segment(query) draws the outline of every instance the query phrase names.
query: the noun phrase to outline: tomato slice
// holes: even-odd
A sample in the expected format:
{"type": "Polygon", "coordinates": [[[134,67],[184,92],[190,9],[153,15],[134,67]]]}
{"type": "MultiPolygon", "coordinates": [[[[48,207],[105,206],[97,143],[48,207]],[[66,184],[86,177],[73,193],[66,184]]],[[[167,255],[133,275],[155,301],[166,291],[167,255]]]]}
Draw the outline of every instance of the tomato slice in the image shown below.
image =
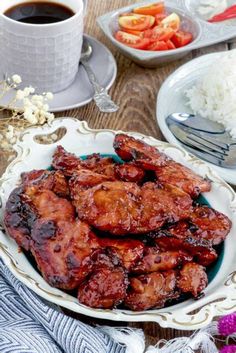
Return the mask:
{"type": "Polygon", "coordinates": [[[164,28],[171,28],[175,31],[178,31],[180,27],[180,22],[181,24],[180,18],[176,13],[172,13],[172,14],[168,16],[164,19],[162,20],[160,24],[164,26],[164,28]]]}
{"type": "Polygon", "coordinates": [[[141,15],[134,14],[127,16],[123,16],[119,17],[119,23],[120,27],[124,29],[142,31],[152,27],[153,26],[155,22],[155,18],[152,16],[147,16],[141,15]]]}
{"type": "Polygon", "coordinates": [[[125,32],[131,34],[138,36],[143,37],[143,33],[145,32],[141,31],[133,30],[122,28],[120,30],[125,32]]]}
{"type": "Polygon", "coordinates": [[[152,42],[159,41],[166,41],[172,38],[172,37],[175,33],[173,29],[169,28],[163,28],[159,26],[157,26],[152,29],[151,29],[144,31],[143,36],[145,38],[149,38],[152,42]]]}
{"type": "Polygon", "coordinates": [[[155,17],[155,24],[158,25],[162,22],[161,21],[167,17],[167,14],[163,13],[159,14],[156,14],[155,17]]]}
{"type": "Polygon", "coordinates": [[[157,2],[159,3],[150,4],[150,5],[137,8],[136,8],[132,11],[137,14],[147,15],[151,15],[153,16],[157,14],[163,13],[165,10],[164,2],[157,2]]]}
{"type": "Polygon", "coordinates": [[[173,42],[172,43],[172,39],[171,41],[170,39],[166,41],[166,43],[168,47],[169,51],[170,50],[176,49],[176,48],[173,42]]]}
{"type": "Polygon", "coordinates": [[[166,42],[164,41],[157,41],[151,44],[147,47],[147,50],[155,51],[159,51],[168,50],[168,46],[166,42]]]}
{"type": "Polygon", "coordinates": [[[193,38],[192,34],[188,32],[180,31],[179,31],[175,33],[171,39],[176,48],[182,47],[192,42],[193,38]]]}
{"type": "Polygon", "coordinates": [[[149,46],[150,42],[151,41],[147,38],[141,38],[138,36],[121,31],[117,31],[115,35],[115,39],[121,43],[126,45],[135,49],[145,49],[149,46]]]}
{"type": "Polygon", "coordinates": [[[150,38],[148,39],[152,38],[153,32],[153,30],[152,29],[148,29],[142,32],[142,37],[145,38],[150,38]]]}

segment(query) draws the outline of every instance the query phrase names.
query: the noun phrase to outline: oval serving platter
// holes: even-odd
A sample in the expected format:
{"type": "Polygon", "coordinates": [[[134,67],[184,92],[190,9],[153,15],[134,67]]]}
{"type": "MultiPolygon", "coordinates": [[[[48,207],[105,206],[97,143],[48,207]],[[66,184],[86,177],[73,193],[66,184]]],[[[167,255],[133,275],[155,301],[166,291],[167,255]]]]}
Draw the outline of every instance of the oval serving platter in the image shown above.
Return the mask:
{"type": "MultiPolygon", "coordinates": [[[[224,21],[216,23],[210,23],[200,16],[197,10],[201,0],[164,0],[168,13],[175,12],[180,15],[183,24],[181,28],[192,33],[194,38],[191,43],[183,47],[172,50],[164,51],[150,51],[133,49],[120,43],[114,38],[114,33],[119,29],[118,20],[119,14],[131,12],[133,8],[147,5],[156,2],[156,0],[146,0],[112,11],[101,16],[97,20],[98,24],[105,34],[117,48],[120,51],[126,56],[143,66],[151,67],[155,67],[160,64],[167,63],[179,59],[188,54],[191,50],[196,49],[228,40],[232,38],[236,37],[236,19],[224,21]]],[[[233,2],[229,1],[229,7],[233,2]]]]}
{"type": "MultiPolygon", "coordinates": [[[[156,147],[177,161],[189,167],[197,173],[212,180],[212,191],[203,195],[206,200],[211,206],[224,213],[233,221],[233,227],[224,245],[224,250],[221,255],[222,261],[214,272],[214,277],[206,289],[204,297],[196,301],[192,299],[158,310],[150,310],[142,312],[133,312],[129,310],[118,309],[110,310],[93,309],[80,304],[76,298],[60,290],[50,287],[32,265],[22,251],[20,253],[17,244],[5,233],[3,227],[0,233],[0,255],[13,274],[23,283],[39,295],[49,301],[78,313],[93,317],[116,321],[139,322],[149,321],[156,322],[162,326],[179,329],[194,330],[206,326],[214,317],[235,311],[236,291],[236,266],[234,262],[236,255],[235,239],[236,235],[236,198],[233,190],[209,168],[207,164],[190,155],[182,149],[141,134],[130,132],[129,134],[146,142],[156,147]]],[[[5,173],[0,180],[1,219],[8,195],[18,183],[22,172],[34,169],[48,168],[51,162],[52,155],[57,145],[61,144],[67,150],[80,156],[96,153],[107,154],[114,154],[113,143],[115,134],[122,131],[102,130],[93,130],[88,127],[86,122],[70,118],[62,118],[54,121],[51,126],[38,127],[26,130],[15,146],[17,157],[8,167],[5,173]],[[39,135],[51,134],[59,128],[65,128],[66,132],[59,142],[47,145],[38,144],[34,138],[39,135]]]]}

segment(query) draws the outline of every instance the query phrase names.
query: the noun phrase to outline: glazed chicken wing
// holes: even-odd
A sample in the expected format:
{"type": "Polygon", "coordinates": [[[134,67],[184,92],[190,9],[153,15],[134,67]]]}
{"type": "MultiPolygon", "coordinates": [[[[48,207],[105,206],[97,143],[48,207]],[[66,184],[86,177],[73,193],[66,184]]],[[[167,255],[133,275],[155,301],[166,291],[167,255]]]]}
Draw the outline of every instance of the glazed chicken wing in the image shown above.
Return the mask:
{"type": "Polygon", "coordinates": [[[108,177],[113,180],[117,179],[116,178],[114,169],[115,165],[115,161],[110,157],[103,157],[99,154],[91,154],[93,155],[87,157],[87,159],[83,160],[81,164],[82,168],[88,169],[100,174],[102,174],[108,177]]]}
{"type": "Polygon", "coordinates": [[[74,155],[74,154],[68,152],[61,146],[57,146],[57,147],[53,155],[52,166],[57,170],[58,170],[62,171],[64,175],[71,176],[76,170],[80,168],[82,160],[74,155]]]}
{"type": "Polygon", "coordinates": [[[155,236],[155,241],[158,247],[164,251],[173,250],[181,250],[186,252],[193,257],[196,262],[204,266],[208,266],[214,262],[218,258],[216,251],[211,247],[211,243],[209,241],[195,237],[192,235],[188,235],[188,233],[179,233],[180,230],[176,231],[177,225],[173,225],[166,231],[161,231],[151,236],[155,236]]]}
{"type": "Polygon", "coordinates": [[[175,291],[177,278],[175,271],[168,271],[163,273],[155,272],[153,273],[130,278],[130,283],[125,300],[125,306],[135,311],[140,311],[149,309],[154,308],[162,308],[165,304],[167,300],[177,298],[178,296],[177,292],[175,291]]]}
{"type": "Polygon", "coordinates": [[[193,209],[193,213],[190,214],[190,218],[192,222],[197,228],[194,234],[199,237],[207,240],[213,245],[217,245],[224,241],[230,230],[232,226],[232,223],[227,216],[207,206],[199,206],[193,209]]]}
{"type": "Polygon", "coordinates": [[[210,191],[211,186],[209,181],[196,174],[188,168],[176,162],[166,155],[160,152],[154,147],[146,144],[144,141],[138,140],[130,136],[122,134],[117,134],[114,143],[114,148],[117,154],[125,161],[134,161],[145,170],[152,170],[156,172],[158,181],[164,184],[171,184],[183,190],[194,198],[198,196],[202,192],[210,191]]]}
{"type": "Polygon", "coordinates": [[[115,179],[114,165],[114,160],[109,157],[103,158],[98,154],[94,154],[88,157],[87,159],[83,160],[73,154],[66,151],[62,146],[58,146],[53,156],[52,166],[57,170],[61,170],[66,176],[71,176],[79,170],[82,169],[88,169],[96,173],[105,175],[106,176],[113,180],[115,179]]]}
{"type": "Polygon", "coordinates": [[[113,308],[120,304],[124,299],[126,294],[126,290],[128,285],[128,278],[126,273],[123,268],[119,264],[119,260],[113,255],[100,252],[97,257],[97,260],[94,259],[95,266],[91,276],[86,279],[80,286],[78,290],[78,298],[81,303],[90,307],[97,308],[102,308],[106,309],[113,308]]]}
{"type": "Polygon", "coordinates": [[[36,212],[36,216],[31,227],[28,249],[30,249],[35,258],[37,265],[47,282],[55,287],[66,289],[71,289],[76,288],[81,281],[91,272],[92,268],[91,256],[94,250],[100,247],[95,236],[87,224],[75,219],[75,212],[71,203],[67,200],[59,197],[50,190],[42,190],[34,186],[26,188],[23,195],[28,198],[28,202],[36,212]]]}
{"type": "Polygon", "coordinates": [[[122,303],[125,297],[127,284],[126,283],[126,277],[124,271],[121,267],[113,269],[104,267],[94,271],[89,279],[80,286],[78,290],[78,298],[79,302],[90,307],[95,308],[102,308],[106,309],[113,308],[122,303]]]}
{"type": "Polygon", "coordinates": [[[177,282],[177,287],[184,293],[190,293],[196,298],[199,296],[206,287],[208,283],[208,279],[204,267],[201,266],[201,265],[191,262],[184,265],[182,270],[180,272],[180,276],[177,282]]]}
{"type": "Polygon", "coordinates": [[[49,220],[50,215],[48,215],[48,220],[43,218],[37,221],[34,226],[32,232],[32,236],[31,251],[35,258],[38,267],[46,281],[51,285],[58,288],[70,290],[78,287],[79,284],[92,272],[93,264],[91,257],[93,253],[99,246],[96,237],[91,231],[87,224],[79,221],[79,220],[71,222],[65,221],[56,222],[56,221],[49,220]]]}
{"type": "Polygon", "coordinates": [[[189,218],[181,221],[168,227],[168,232],[177,237],[182,239],[187,237],[203,240],[211,246],[217,245],[224,241],[226,237],[230,231],[232,223],[227,216],[207,206],[199,206],[193,208],[193,211],[189,213],[189,218]]]}
{"type": "Polygon", "coordinates": [[[113,252],[117,257],[122,265],[126,270],[130,271],[143,256],[144,250],[144,243],[138,240],[126,238],[124,239],[113,239],[109,238],[105,237],[107,238],[98,238],[98,242],[102,249],[111,249],[113,252]]]}
{"type": "Polygon", "coordinates": [[[70,185],[74,185],[74,189],[73,190],[70,186],[70,194],[76,194],[76,188],[78,193],[81,189],[85,190],[103,183],[104,182],[111,181],[111,179],[105,175],[94,172],[87,169],[80,169],[82,170],[78,170],[70,180],[70,185]]]}
{"type": "Polygon", "coordinates": [[[185,191],[187,193],[193,198],[197,198],[201,192],[209,192],[211,187],[209,181],[201,177],[186,167],[172,160],[169,160],[164,167],[157,167],[155,171],[156,172],[157,180],[161,183],[174,185],[185,191]]]}
{"type": "Polygon", "coordinates": [[[134,234],[143,233],[160,228],[164,223],[176,221],[186,216],[192,208],[192,201],[189,195],[176,188],[169,186],[163,188],[154,183],[148,183],[140,187],[134,183],[123,182],[119,181],[113,182],[104,182],[90,188],[85,188],[85,178],[81,186],[80,176],[74,176],[70,181],[70,186],[71,196],[78,213],[79,218],[101,231],[105,231],[115,235],[125,235],[129,233],[134,234]]]}
{"type": "Polygon", "coordinates": [[[167,161],[171,159],[163,153],[159,152],[158,149],[145,143],[145,142],[134,138],[128,135],[122,134],[116,134],[114,141],[113,146],[117,154],[122,160],[127,161],[134,161],[138,164],[143,167],[144,170],[154,170],[155,172],[157,166],[166,166],[167,161]]]}
{"type": "MultiPolygon", "coordinates": [[[[37,217],[37,210],[33,204],[30,197],[25,193],[25,189],[42,189],[53,190],[57,194],[61,196],[68,196],[69,191],[67,181],[61,172],[52,172],[45,170],[33,170],[33,171],[22,174],[22,185],[12,191],[6,204],[4,215],[4,223],[9,234],[17,243],[21,247],[26,250],[29,250],[30,246],[31,233],[32,227],[37,217]]],[[[73,216],[74,214],[74,210],[72,206],[69,207],[73,209],[73,216]]]]}
{"type": "Polygon", "coordinates": [[[10,195],[6,204],[4,215],[4,223],[7,231],[10,236],[16,241],[19,246],[28,251],[30,249],[31,233],[32,227],[34,223],[37,218],[37,212],[30,200],[24,193],[23,187],[22,186],[13,190],[10,195]]]}
{"type": "Polygon", "coordinates": [[[177,268],[186,263],[192,261],[192,256],[185,252],[180,250],[178,251],[161,251],[156,247],[147,247],[145,249],[144,256],[131,270],[132,273],[138,274],[142,274],[161,271],[166,271],[171,270],[177,268]]]}
{"type": "Polygon", "coordinates": [[[39,188],[53,191],[53,192],[59,196],[64,197],[65,197],[69,196],[69,192],[67,180],[61,171],[36,170],[32,170],[34,171],[22,173],[21,178],[22,178],[22,182],[25,187],[30,186],[36,186],[39,188]]]}
{"type": "MultiPolygon", "coordinates": [[[[60,199],[50,190],[42,189],[42,183],[51,187],[54,183],[51,184],[51,176],[42,181],[40,180],[39,184],[35,184],[31,185],[32,177],[30,180],[23,177],[23,179],[26,185],[17,188],[12,191],[6,204],[4,215],[4,223],[8,233],[15,240],[19,246],[28,251],[30,249],[31,233],[35,221],[40,217],[45,217],[46,220],[49,215],[49,220],[63,220],[65,219],[69,221],[73,220],[75,216],[75,210],[71,203],[65,199],[60,199]],[[43,196],[47,193],[47,197],[43,196]]],[[[64,187],[60,190],[64,189],[64,187]]]]}
{"type": "Polygon", "coordinates": [[[138,220],[140,216],[140,211],[138,207],[139,187],[135,184],[120,182],[105,182],[91,188],[83,190],[84,189],[79,189],[78,177],[75,177],[71,180],[70,185],[71,195],[77,210],[79,218],[85,221],[99,230],[109,232],[116,235],[124,235],[122,234],[132,233],[134,220],[138,220]]]}
{"type": "Polygon", "coordinates": [[[49,190],[41,190],[40,188],[34,187],[29,187],[24,190],[24,195],[30,200],[30,204],[34,207],[37,213],[38,217],[48,220],[57,222],[62,221],[73,222],[75,218],[75,210],[71,202],[66,199],[58,197],[55,193],[49,190]]]}
{"type": "Polygon", "coordinates": [[[192,200],[188,194],[176,187],[171,185],[159,185],[155,183],[149,182],[142,186],[141,191],[142,224],[140,224],[139,231],[140,232],[146,233],[152,229],[156,229],[162,226],[167,223],[171,223],[176,222],[181,219],[187,218],[189,213],[192,209],[192,200]]]}
{"type": "Polygon", "coordinates": [[[114,168],[116,177],[119,180],[130,182],[141,183],[143,180],[145,176],[145,172],[139,167],[137,166],[133,163],[125,163],[123,164],[116,164],[114,168]]]}
{"type": "Polygon", "coordinates": [[[76,173],[82,169],[89,170],[92,172],[102,175],[111,181],[114,180],[120,180],[134,182],[140,182],[143,180],[145,173],[141,168],[137,166],[133,163],[125,163],[123,164],[115,163],[113,159],[109,157],[102,157],[98,154],[94,154],[83,160],[70,153],[66,152],[62,146],[58,146],[56,152],[54,153],[53,160],[52,164],[55,169],[62,171],[65,175],[70,176],[76,173]]]}

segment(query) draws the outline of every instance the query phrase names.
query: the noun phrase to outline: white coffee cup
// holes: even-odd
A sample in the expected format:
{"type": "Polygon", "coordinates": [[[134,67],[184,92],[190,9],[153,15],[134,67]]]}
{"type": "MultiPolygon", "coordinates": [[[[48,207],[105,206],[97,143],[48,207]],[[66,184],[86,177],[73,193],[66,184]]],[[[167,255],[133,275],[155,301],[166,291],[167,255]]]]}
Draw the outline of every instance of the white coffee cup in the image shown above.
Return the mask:
{"type": "Polygon", "coordinates": [[[14,6],[20,4],[29,2],[29,0],[5,0],[0,2],[0,75],[6,74],[10,77],[14,74],[20,75],[24,86],[32,86],[40,93],[48,91],[55,93],[65,89],[74,81],[77,73],[81,53],[83,34],[83,21],[86,4],[84,0],[46,0],[50,2],[65,5],[73,11],[75,15],[63,21],[49,24],[33,24],[18,22],[4,15],[5,11],[14,6]]]}

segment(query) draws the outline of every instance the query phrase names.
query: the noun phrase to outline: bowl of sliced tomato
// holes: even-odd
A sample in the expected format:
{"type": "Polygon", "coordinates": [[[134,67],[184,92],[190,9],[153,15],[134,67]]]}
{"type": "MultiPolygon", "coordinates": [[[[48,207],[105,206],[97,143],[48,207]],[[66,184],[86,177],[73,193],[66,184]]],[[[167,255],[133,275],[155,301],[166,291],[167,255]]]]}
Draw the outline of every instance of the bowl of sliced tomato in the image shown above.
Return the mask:
{"type": "Polygon", "coordinates": [[[192,50],[192,46],[198,41],[201,33],[201,27],[197,19],[193,18],[191,14],[187,14],[178,4],[178,0],[163,1],[155,2],[150,1],[141,3],[136,3],[130,6],[125,7],[106,14],[98,18],[98,23],[105,34],[122,53],[143,66],[155,67],[160,64],[167,63],[182,57],[192,50]]]}

